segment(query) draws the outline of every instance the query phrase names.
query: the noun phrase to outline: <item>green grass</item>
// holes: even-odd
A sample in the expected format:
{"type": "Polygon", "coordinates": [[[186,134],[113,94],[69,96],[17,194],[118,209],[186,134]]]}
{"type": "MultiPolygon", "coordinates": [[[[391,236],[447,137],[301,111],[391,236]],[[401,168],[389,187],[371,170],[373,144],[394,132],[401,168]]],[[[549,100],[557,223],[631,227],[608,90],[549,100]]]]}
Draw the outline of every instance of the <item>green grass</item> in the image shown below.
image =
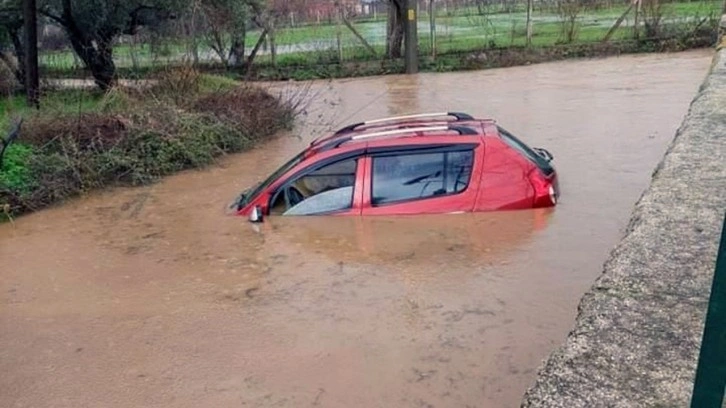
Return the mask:
{"type": "MultiPolygon", "coordinates": [[[[66,114],[100,112],[114,110],[121,101],[113,93],[105,94],[98,90],[76,89],[59,89],[44,92],[40,99],[42,113],[66,114]]],[[[37,109],[27,106],[24,95],[14,95],[0,98],[0,135],[5,134],[15,120],[37,114],[37,109]]],[[[198,80],[199,92],[203,94],[228,90],[240,85],[232,78],[216,75],[200,74],[198,80]]]]}
{"type": "MultiPolygon", "coordinates": [[[[62,90],[54,90],[44,93],[41,97],[41,110],[45,112],[64,113],[81,113],[99,111],[112,102],[99,91],[94,90],[92,91],[76,89],[66,89],[62,90]]],[[[0,99],[0,132],[4,133],[11,127],[11,123],[20,118],[24,118],[37,113],[37,109],[27,106],[24,96],[16,95],[0,99]]]]}
{"type": "Polygon", "coordinates": [[[33,152],[33,147],[20,144],[13,144],[8,147],[3,156],[2,168],[0,172],[0,184],[8,188],[21,193],[26,193],[32,188],[30,172],[26,164],[33,152]]]}

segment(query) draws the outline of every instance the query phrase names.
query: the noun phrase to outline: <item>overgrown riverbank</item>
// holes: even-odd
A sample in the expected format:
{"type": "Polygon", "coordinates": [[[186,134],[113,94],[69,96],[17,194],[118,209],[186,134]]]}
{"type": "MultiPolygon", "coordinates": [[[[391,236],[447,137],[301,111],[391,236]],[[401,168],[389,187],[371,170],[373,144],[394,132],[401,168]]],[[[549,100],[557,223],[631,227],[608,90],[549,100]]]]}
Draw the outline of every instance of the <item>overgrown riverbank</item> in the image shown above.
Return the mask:
{"type": "MultiPolygon", "coordinates": [[[[51,91],[44,95],[45,106],[39,112],[25,112],[19,138],[6,151],[0,173],[0,212],[7,217],[37,210],[87,191],[118,185],[138,185],[150,183],[161,177],[181,170],[206,166],[222,154],[244,150],[291,125],[302,101],[300,96],[286,98],[275,96],[256,86],[242,85],[229,79],[203,75],[192,69],[179,69],[162,74],[158,84],[146,89],[116,89],[106,94],[92,93],[88,91],[51,91]]],[[[5,106],[4,124],[9,127],[8,113],[12,101],[5,106]]]]}

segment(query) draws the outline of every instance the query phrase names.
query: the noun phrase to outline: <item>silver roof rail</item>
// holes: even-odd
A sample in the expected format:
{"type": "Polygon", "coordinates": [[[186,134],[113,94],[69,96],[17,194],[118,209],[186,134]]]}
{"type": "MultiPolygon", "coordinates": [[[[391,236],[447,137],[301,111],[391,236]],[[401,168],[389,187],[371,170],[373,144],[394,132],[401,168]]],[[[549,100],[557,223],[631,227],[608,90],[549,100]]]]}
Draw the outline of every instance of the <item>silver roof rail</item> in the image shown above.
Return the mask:
{"type": "Polygon", "coordinates": [[[437,117],[454,117],[456,121],[467,120],[474,120],[474,117],[468,114],[459,112],[434,112],[430,113],[423,113],[389,117],[370,120],[353,124],[340,129],[334,133],[337,135],[353,131],[359,127],[373,124],[377,124],[389,122],[394,122],[409,119],[417,119],[437,117]]]}
{"type": "Polygon", "coordinates": [[[401,134],[422,132],[427,131],[442,131],[449,130],[449,126],[430,126],[426,127],[414,127],[402,129],[398,129],[371,133],[352,136],[350,140],[357,140],[370,138],[384,136],[401,134]]]}
{"type": "Polygon", "coordinates": [[[371,133],[355,135],[350,137],[350,140],[358,140],[383,136],[397,135],[422,132],[441,131],[454,131],[464,135],[477,135],[476,131],[470,128],[454,126],[428,126],[424,127],[414,127],[375,132],[371,133]]]}
{"type": "Polygon", "coordinates": [[[433,117],[446,116],[450,116],[454,117],[458,120],[470,120],[474,119],[470,115],[462,113],[454,112],[435,112],[433,113],[428,113],[414,114],[376,119],[370,120],[363,122],[365,125],[393,121],[397,121],[407,119],[415,119],[433,117]]]}

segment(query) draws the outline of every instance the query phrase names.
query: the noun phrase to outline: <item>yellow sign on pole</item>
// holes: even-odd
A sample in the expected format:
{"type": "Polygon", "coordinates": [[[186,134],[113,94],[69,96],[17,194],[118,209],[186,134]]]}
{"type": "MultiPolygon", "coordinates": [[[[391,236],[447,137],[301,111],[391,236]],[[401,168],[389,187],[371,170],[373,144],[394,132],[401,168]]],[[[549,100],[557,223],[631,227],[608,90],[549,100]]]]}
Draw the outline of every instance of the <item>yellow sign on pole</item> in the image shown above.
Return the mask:
{"type": "Polygon", "coordinates": [[[414,21],[416,19],[415,14],[415,10],[413,9],[408,9],[408,20],[410,21],[414,21]]]}

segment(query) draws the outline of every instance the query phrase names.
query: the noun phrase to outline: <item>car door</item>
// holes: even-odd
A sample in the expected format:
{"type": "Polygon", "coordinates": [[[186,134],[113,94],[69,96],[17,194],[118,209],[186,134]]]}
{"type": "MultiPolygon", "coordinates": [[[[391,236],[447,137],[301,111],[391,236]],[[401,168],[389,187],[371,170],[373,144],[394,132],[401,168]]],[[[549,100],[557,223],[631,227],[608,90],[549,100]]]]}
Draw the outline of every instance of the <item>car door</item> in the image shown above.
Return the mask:
{"type": "Polygon", "coordinates": [[[337,154],[324,154],[318,159],[291,174],[275,186],[270,196],[268,207],[270,215],[356,215],[360,214],[363,183],[362,178],[362,161],[364,149],[337,154]]]}
{"type": "Polygon", "coordinates": [[[362,215],[384,215],[470,212],[474,207],[479,187],[479,177],[484,151],[479,143],[450,143],[448,144],[407,146],[381,149],[369,148],[369,153],[364,163],[365,183],[363,188],[362,215]]]}

